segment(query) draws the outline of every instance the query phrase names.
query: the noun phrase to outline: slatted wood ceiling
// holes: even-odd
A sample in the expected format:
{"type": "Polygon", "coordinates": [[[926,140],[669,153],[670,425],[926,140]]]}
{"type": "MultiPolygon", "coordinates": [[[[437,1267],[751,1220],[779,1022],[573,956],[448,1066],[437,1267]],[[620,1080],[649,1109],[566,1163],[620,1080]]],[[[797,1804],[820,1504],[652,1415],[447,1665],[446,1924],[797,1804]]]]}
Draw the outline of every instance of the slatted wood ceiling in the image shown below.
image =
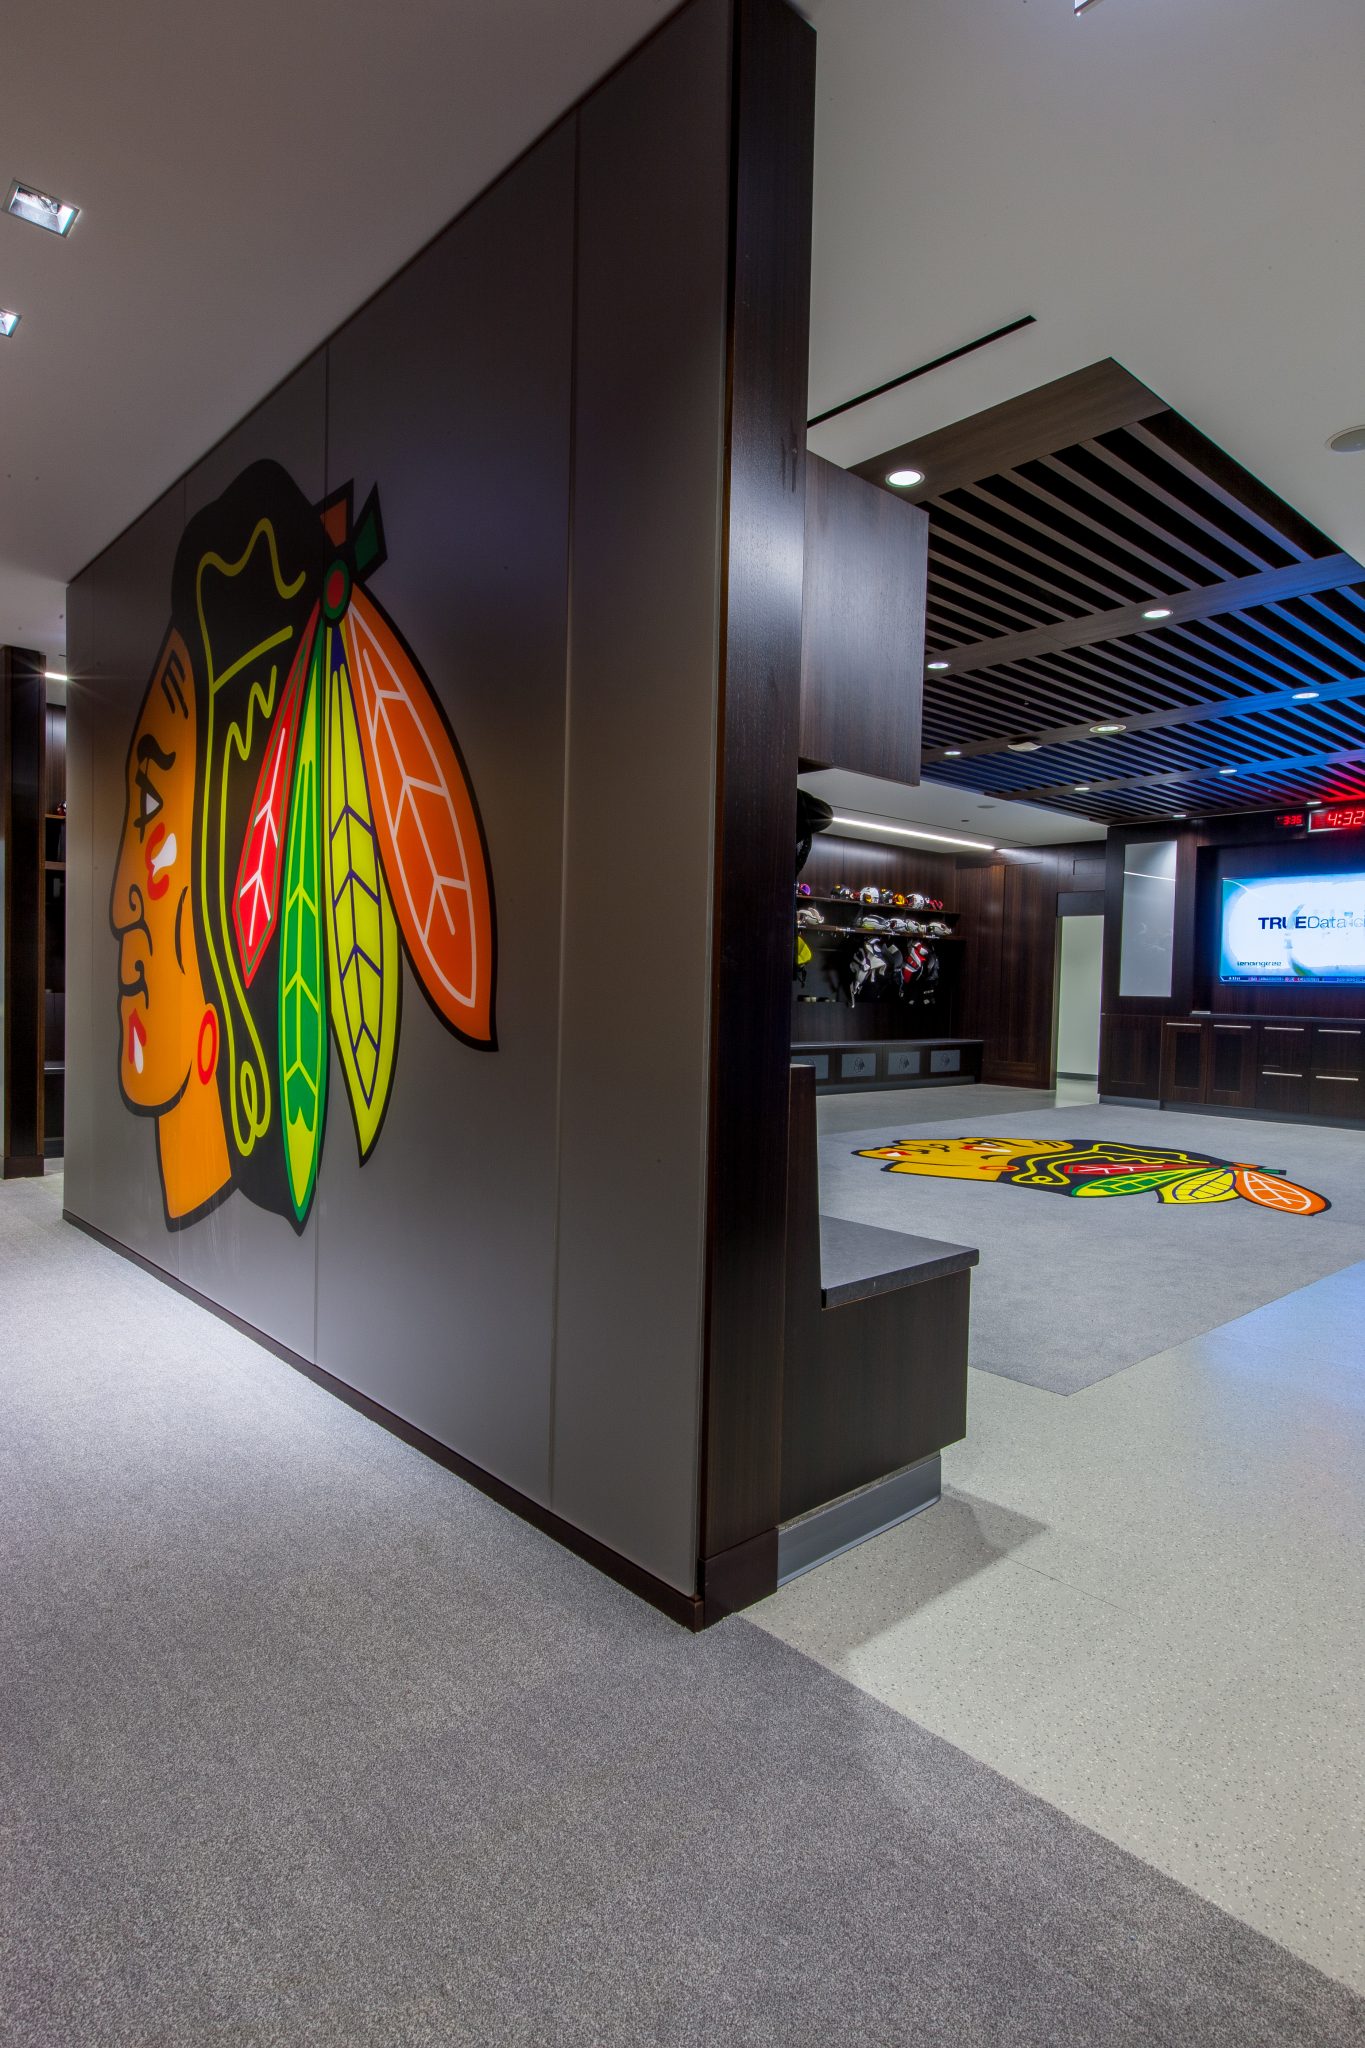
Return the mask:
{"type": "Polygon", "coordinates": [[[924,778],[1113,824],[1365,797],[1365,570],[1117,365],[1108,362],[859,466],[879,484],[894,467],[922,468],[926,482],[909,495],[931,513],[926,660],[948,664],[925,675],[924,778]],[[1092,736],[1098,723],[1122,723],[1121,734],[1092,736]],[[1151,622],[1142,613],[1160,605],[1171,617],[1151,622]]]}

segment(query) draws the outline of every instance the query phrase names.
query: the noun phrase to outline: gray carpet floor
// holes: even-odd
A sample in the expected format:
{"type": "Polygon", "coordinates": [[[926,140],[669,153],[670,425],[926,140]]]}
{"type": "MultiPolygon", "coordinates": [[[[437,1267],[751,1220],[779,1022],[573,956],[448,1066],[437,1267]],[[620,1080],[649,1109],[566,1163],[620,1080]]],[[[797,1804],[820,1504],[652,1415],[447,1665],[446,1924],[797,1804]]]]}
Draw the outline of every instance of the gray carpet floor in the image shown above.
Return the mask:
{"type": "Polygon", "coordinates": [[[1260,1307],[1365,1257],[1365,1136],[1355,1131],[1099,1105],[1040,1109],[1028,1105],[985,1115],[962,1090],[953,1115],[877,1123],[872,1103],[864,1129],[825,1131],[820,1140],[821,1207],[833,1215],[978,1247],[982,1258],[972,1281],[971,1362],[975,1367],[1066,1395],[1260,1307]],[[1243,1201],[1184,1207],[1162,1205],[1153,1194],[1089,1201],[1002,1184],[976,1184],[890,1173],[856,1151],[916,1134],[939,1138],[974,1135],[1105,1139],[1170,1145],[1276,1169],[1328,1198],[1331,1210],[1309,1218],[1279,1214],[1243,1201]]]}
{"type": "Polygon", "coordinates": [[[1017,2044],[1017,2048],[1344,2048],[1365,2038],[1363,2004],[1282,1950],[741,1619],[692,1638],[201,1311],[61,1223],[50,1182],[0,1188],[0,1772],[0,2040],[9,2048],[248,2048],[703,2044],[1017,2044]]]}

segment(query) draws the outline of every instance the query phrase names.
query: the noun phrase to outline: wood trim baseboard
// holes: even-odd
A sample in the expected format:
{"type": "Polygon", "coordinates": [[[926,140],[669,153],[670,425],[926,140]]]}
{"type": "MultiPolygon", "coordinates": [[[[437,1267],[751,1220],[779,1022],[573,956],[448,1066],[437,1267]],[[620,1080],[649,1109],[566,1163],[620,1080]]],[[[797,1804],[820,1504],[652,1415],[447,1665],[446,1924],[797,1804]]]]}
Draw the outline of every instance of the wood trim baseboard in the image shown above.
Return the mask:
{"type": "Polygon", "coordinates": [[[62,1219],[232,1327],[366,1417],[498,1503],[679,1624],[695,1632],[722,1615],[704,1612],[703,1598],[675,1588],[490,1473],[370,1397],[278,1341],[65,1207],[62,1219]]]}

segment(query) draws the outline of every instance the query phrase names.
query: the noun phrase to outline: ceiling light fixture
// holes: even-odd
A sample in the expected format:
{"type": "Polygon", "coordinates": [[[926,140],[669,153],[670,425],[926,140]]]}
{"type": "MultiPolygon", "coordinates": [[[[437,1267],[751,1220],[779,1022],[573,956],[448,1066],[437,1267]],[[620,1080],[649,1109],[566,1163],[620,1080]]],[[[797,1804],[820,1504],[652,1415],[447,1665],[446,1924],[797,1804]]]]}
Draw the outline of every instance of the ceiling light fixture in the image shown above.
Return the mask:
{"type": "Polygon", "coordinates": [[[944,753],[945,757],[954,758],[961,756],[962,749],[958,748],[944,748],[944,753]]]}
{"type": "Polygon", "coordinates": [[[45,671],[45,681],[63,684],[69,682],[70,678],[66,673],[49,669],[45,671]]]}
{"type": "Polygon", "coordinates": [[[947,670],[950,665],[948,661],[940,659],[927,662],[926,666],[929,671],[938,671],[947,670]]]}
{"type": "Polygon", "coordinates": [[[1300,702],[1316,699],[1320,693],[1315,689],[1304,689],[1293,693],[1293,701],[1300,702]]]}
{"type": "Polygon", "coordinates": [[[1125,731],[1126,727],[1123,723],[1115,722],[1101,722],[1091,726],[1090,733],[1096,736],[1109,736],[1119,734],[1125,731]]]}
{"type": "Polygon", "coordinates": [[[1326,444],[1329,450],[1342,453],[1365,452],[1365,425],[1360,425],[1342,431],[1329,438],[1326,444]]]}
{"type": "Polygon", "coordinates": [[[888,484],[899,489],[908,489],[917,486],[925,481],[924,472],[913,468],[896,469],[885,477],[888,484]]]}
{"type": "Polygon", "coordinates": [[[1218,774],[1225,777],[1234,776],[1239,772],[1235,766],[1228,766],[1217,769],[1218,774]]]}
{"type": "Polygon", "coordinates": [[[1152,607],[1144,610],[1142,616],[1149,620],[1158,620],[1168,618],[1172,615],[1169,607],[1152,607]]]}
{"type": "Polygon", "coordinates": [[[67,236],[81,213],[79,208],[15,181],[11,188],[5,208],[10,214],[61,237],[67,236]]]}
{"type": "Polygon", "coordinates": [[[962,847],[972,850],[995,851],[993,843],[901,825],[875,818],[852,817],[835,814],[832,824],[848,826],[883,835],[891,835],[962,847]]]}
{"type": "Polygon", "coordinates": [[[1030,753],[1039,750],[1039,743],[1026,740],[1018,742],[1007,743],[1009,751],[1020,753],[1030,753]]]}
{"type": "Polygon", "coordinates": [[[1074,793],[1090,793],[1092,785],[1074,785],[1074,793]]]}
{"type": "Polygon", "coordinates": [[[15,311],[0,310],[0,338],[11,336],[17,327],[21,316],[15,311]]]}

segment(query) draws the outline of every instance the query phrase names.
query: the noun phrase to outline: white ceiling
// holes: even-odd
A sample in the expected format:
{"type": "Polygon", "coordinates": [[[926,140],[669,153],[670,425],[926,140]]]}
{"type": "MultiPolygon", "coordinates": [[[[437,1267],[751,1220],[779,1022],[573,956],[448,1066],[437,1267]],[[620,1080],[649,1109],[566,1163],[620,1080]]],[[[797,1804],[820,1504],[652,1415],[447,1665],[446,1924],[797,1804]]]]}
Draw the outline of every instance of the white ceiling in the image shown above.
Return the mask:
{"type": "MultiPolygon", "coordinates": [[[[822,770],[800,776],[800,785],[831,804],[837,813],[915,825],[1005,847],[1049,845],[1104,838],[1107,827],[1038,806],[990,798],[932,783],[912,787],[842,770],[822,770]]],[[[868,824],[865,836],[878,837],[875,825],[868,824]]],[[[839,836],[864,836],[841,828],[839,836]]]]}
{"type": "Polygon", "coordinates": [[[1365,418],[1365,262],[1362,258],[1362,195],[1365,191],[1365,4],[1351,0],[1103,0],[1079,17],[1061,0],[808,0],[820,36],[811,412],[819,411],[1028,312],[1039,325],[816,430],[816,450],[846,466],[1111,355],[1352,553],[1365,559],[1365,457],[1328,453],[1326,437],[1365,418]]]}
{"type": "Polygon", "coordinates": [[[67,242],[0,214],[0,305],[23,315],[16,336],[0,343],[0,641],[38,648],[62,666],[64,583],[668,12],[673,0],[396,0],[236,0],[229,9],[172,0],[70,0],[54,15],[36,6],[7,8],[0,79],[0,202],[16,177],[84,209],[67,242]]]}
{"type": "MultiPolygon", "coordinates": [[[[847,464],[1111,354],[1356,554],[1365,555],[1365,459],[1328,455],[1326,435],[1365,418],[1365,263],[1361,262],[1360,195],[1365,186],[1365,9],[1358,0],[1105,0],[1075,20],[1066,0],[806,0],[821,37],[811,409],[820,409],[1028,310],[1039,326],[817,431],[816,448],[847,464]]],[[[669,10],[669,0],[438,0],[240,0],[229,14],[164,0],[71,0],[58,21],[36,9],[10,9],[0,84],[0,189],[16,175],[86,209],[68,243],[0,216],[0,302],[24,315],[17,337],[0,345],[0,639],[39,647],[61,664],[63,583],[669,10]]]]}

